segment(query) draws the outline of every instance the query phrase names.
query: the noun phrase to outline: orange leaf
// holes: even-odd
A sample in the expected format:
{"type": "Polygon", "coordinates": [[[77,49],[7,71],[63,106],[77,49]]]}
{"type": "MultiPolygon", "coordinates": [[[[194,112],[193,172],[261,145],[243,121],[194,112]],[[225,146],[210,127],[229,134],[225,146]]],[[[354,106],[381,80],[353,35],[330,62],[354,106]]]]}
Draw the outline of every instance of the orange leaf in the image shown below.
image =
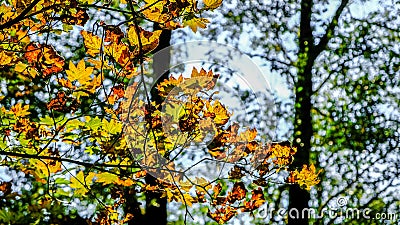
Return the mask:
{"type": "Polygon", "coordinates": [[[243,182],[236,182],[233,187],[232,192],[229,193],[228,198],[228,202],[233,203],[236,201],[239,201],[245,198],[247,190],[246,189],[243,182]]]}
{"type": "Polygon", "coordinates": [[[218,209],[213,213],[209,210],[207,214],[208,216],[220,224],[223,224],[228,221],[235,215],[237,214],[237,212],[234,207],[228,206],[227,207],[218,209]]]}

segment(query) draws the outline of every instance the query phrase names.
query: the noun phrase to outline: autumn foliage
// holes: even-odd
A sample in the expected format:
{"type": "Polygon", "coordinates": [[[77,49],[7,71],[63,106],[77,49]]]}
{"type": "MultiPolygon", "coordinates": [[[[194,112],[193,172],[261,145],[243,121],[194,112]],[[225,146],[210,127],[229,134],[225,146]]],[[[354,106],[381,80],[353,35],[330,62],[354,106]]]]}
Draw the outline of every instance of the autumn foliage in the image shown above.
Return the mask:
{"type": "MultiPolygon", "coordinates": [[[[277,143],[262,143],[255,128],[241,128],[240,124],[230,121],[232,112],[217,98],[218,94],[213,89],[220,75],[195,67],[190,74],[172,76],[158,83],[157,89],[164,102],[160,104],[151,101],[148,95],[140,96],[145,72],[141,67],[158,44],[161,30],[149,31],[142,24],[156,22],[164,29],[176,29],[188,26],[195,32],[206,27],[209,20],[201,17],[201,12],[217,9],[223,0],[205,0],[201,2],[189,0],[102,1],[84,0],[42,0],[28,1],[8,1],[0,6],[1,17],[0,22],[0,66],[2,78],[10,88],[0,96],[1,165],[20,172],[45,186],[45,190],[34,204],[41,209],[71,201],[75,198],[95,201],[98,209],[89,221],[93,224],[121,224],[136,218],[133,213],[124,209],[127,199],[133,196],[142,196],[150,192],[161,192],[166,199],[187,205],[202,204],[209,206],[208,216],[219,223],[224,223],[240,212],[253,212],[269,199],[262,190],[269,185],[270,177],[275,174],[287,183],[300,185],[307,189],[318,183],[318,173],[313,165],[287,172],[296,152],[296,147],[277,143]],[[204,159],[220,162],[230,166],[228,177],[212,180],[197,176],[193,177],[177,167],[176,162],[188,150],[208,139],[212,141],[198,150],[204,159]],[[65,33],[78,34],[84,54],[69,58],[44,38],[50,34],[57,36],[65,33]],[[126,19],[117,24],[96,20],[92,11],[121,13],[126,19]],[[157,178],[157,185],[147,184],[144,177],[149,174],[157,178]],[[10,91],[16,80],[21,87],[19,91],[10,91]],[[44,104],[33,101],[35,95],[39,95],[44,104]]],[[[0,186],[0,201],[16,201],[20,193],[12,191],[13,181],[3,181],[0,186]]],[[[0,209],[0,219],[17,218],[7,207],[0,209]]]]}

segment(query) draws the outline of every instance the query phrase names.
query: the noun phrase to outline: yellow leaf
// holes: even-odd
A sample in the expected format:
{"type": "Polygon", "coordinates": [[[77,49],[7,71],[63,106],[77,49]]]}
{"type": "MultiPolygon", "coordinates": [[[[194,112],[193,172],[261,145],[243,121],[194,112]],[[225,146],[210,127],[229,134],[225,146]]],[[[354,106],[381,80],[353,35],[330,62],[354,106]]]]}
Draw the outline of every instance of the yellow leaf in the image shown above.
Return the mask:
{"type": "Polygon", "coordinates": [[[257,130],[254,128],[252,129],[248,129],[245,131],[241,133],[240,134],[238,139],[239,139],[238,141],[246,142],[250,142],[254,140],[256,138],[257,134],[257,130]]]}
{"type": "Polygon", "coordinates": [[[35,78],[38,74],[37,70],[34,68],[28,67],[28,74],[33,78],[35,78]]]}
{"type": "Polygon", "coordinates": [[[143,15],[148,19],[155,22],[159,23],[163,23],[169,18],[164,16],[163,15],[163,10],[165,2],[163,1],[156,0],[152,0],[150,1],[146,0],[146,4],[147,5],[143,6],[143,15]]]}
{"type": "Polygon", "coordinates": [[[97,174],[96,175],[97,179],[96,182],[103,183],[103,185],[114,183],[116,183],[118,180],[119,179],[117,175],[106,172],[101,173],[97,174]]]}
{"type": "Polygon", "coordinates": [[[231,115],[225,107],[217,100],[216,100],[212,106],[209,102],[206,102],[207,113],[206,111],[205,114],[208,118],[209,115],[214,120],[215,124],[219,125],[223,125],[227,123],[230,118],[231,115]]]}
{"type": "Polygon", "coordinates": [[[149,52],[156,48],[158,46],[160,34],[163,31],[159,30],[153,32],[147,31],[139,27],[140,38],[140,42],[139,44],[139,40],[135,26],[130,26],[128,30],[128,36],[129,42],[133,45],[137,47],[141,46],[139,45],[141,44],[143,52],[149,52]]]}
{"type": "Polygon", "coordinates": [[[6,22],[12,18],[13,17],[17,16],[17,12],[16,14],[11,7],[4,5],[6,4],[1,4],[0,7],[0,15],[2,15],[2,22],[6,22]]]}
{"type": "Polygon", "coordinates": [[[192,196],[190,194],[186,193],[180,198],[182,198],[181,200],[183,204],[185,204],[191,207],[192,206],[192,202],[194,202],[194,200],[192,196]]]}
{"type": "Polygon", "coordinates": [[[204,4],[209,8],[211,9],[215,9],[219,7],[222,3],[222,0],[203,0],[204,4]]]}
{"type": "Polygon", "coordinates": [[[201,177],[196,177],[196,179],[195,183],[197,184],[196,189],[199,191],[209,190],[212,189],[212,186],[209,181],[208,182],[205,178],[201,177]]]}
{"type": "Polygon", "coordinates": [[[67,76],[69,81],[73,82],[73,81],[77,80],[80,84],[84,85],[91,80],[90,76],[92,73],[94,68],[92,67],[85,67],[85,62],[86,61],[82,60],[75,66],[70,60],[69,66],[69,70],[66,70],[67,76]]]}
{"type": "Polygon", "coordinates": [[[47,180],[47,178],[51,175],[49,174],[55,173],[61,171],[61,164],[59,161],[45,160],[43,161],[35,159],[30,159],[29,162],[31,165],[35,165],[36,168],[34,172],[35,172],[38,178],[47,180]]]}
{"type": "Polygon", "coordinates": [[[24,69],[26,69],[28,65],[25,64],[21,62],[20,62],[16,64],[15,67],[15,71],[18,72],[22,72],[26,70],[24,69]]]}
{"type": "Polygon", "coordinates": [[[170,94],[171,90],[172,90],[184,81],[184,79],[182,75],[181,75],[177,78],[179,79],[176,79],[172,76],[171,75],[169,79],[166,79],[160,83],[156,85],[159,92],[158,94],[163,97],[165,97],[170,94]]]}
{"type": "Polygon", "coordinates": [[[167,104],[166,105],[165,110],[165,114],[171,117],[172,117],[172,122],[178,122],[181,117],[185,114],[185,110],[182,104],[180,104],[177,102],[171,102],[167,104]]]}
{"type": "Polygon", "coordinates": [[[100,53],[101,45],[101,39],[98,37],[89,32],[85,31],[81,31],[81,35],[83,36],[84,40],[84,44],[87,50],[87,53],[92,56],[94,56],[99,53],[100,53]]]}
{"type": "Polygon", "coordinates": [[[78,195],[85,195],[88,191],[89,190],[85,187],[89,187],[92,183],[92,180],[95,175],[95,173],[90,172],[85,178],[83,172],[84,171],[79,171],[77,175],[75,177],[71,177],[71,180],[70,187],[75,189],[75,191],[74,193],[78,195]]]}
{"type": "Polygon", "coordinates": [[[312,186],[313,186],[319,183],[320,181],[318,177],[319,173],[323,171],[321,170],[320,169],[317,173],[315,167],[312,163],[309,167],[307,165],[303,165],[302,169],[300,172],[296,170],[291,175],[294,179],[294,181],[300,185],[300,187],[307,189],[305,190],[310,190],[312,186]]]}
{"type": "Polygon", "coordinates": [[[189,192],[193,185],[189,180],[185,180],[187,181],[181,181],[179,182],[181,189],[187,192],[189,192]]]}
{"type": "Polygon", "coordinates": [[[216,127],[212,119],[210,118],[205,118],[207,119],[200,120],[199,123],[199,134],[193,139],[197,142],[201,142],[206,136],[211,134],[215,136],[215,135],[218,132],[216,127]]]}
{"type": "Polygon", "coordinates": [[[8,53],[7,55],[6,51],[0,51],[0,66],[5,66],[10,64],[13,60],[15,56],[14,57],[14,53],[8,53]]]}
{"type": "Polygon", "coordinates": [[[106,120],[108,119],[103,118],[102,122],[103,124],[102,126],[104,130],[110,134],[116,134],[122,131],[122,127],[123,125],[114,115],[114,117],[110,119],[110,121],[106,120]]]}
{"type": "Polygon", "coordinates": [[[23,117],[30,114],[30,112],[28,112],[29,106],[30,105],[26,105],[22,107],[22,104],[20,103],[17,104],[11,107],[11,111],[13,112],[16,117],[23,117]]]}
{"type": "Polygon", "coordinates": [[[197,33],[197,28],[199,27],[203,29],[207,27],[206,23],[207,24],[210,21],[204,18],[199,18],[193,17],[193,18],[189,20],[185,20],[183,23],[184,26],[189,26],[193,32],[197,33]]]}
{"type": "Polygon", "coordinates": [[[119,44],[118,44],[114,42],[112,44],[106,45],[104,49],[106,54],[110,56],[121,65],[126,66],[129,60],[129,50],[127,46],[127,45],[121,43],[119,44]]]}

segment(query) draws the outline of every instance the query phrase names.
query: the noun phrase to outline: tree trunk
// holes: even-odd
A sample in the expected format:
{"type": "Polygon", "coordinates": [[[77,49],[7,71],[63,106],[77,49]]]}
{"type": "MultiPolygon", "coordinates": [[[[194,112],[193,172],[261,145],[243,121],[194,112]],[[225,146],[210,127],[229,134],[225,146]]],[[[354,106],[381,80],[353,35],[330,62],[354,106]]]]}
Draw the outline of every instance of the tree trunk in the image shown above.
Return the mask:
{"type": "MultiPolygon", "coordinates": [[[[167,225],[167,199],[164,197],[163,199],[161,193],[150,192],[146,194],[146,206],[145,225],[167,225]]],[[[157,54],[153,57],[153,69],[154,79],[157,79],[156,84],[165,79],[168,78],[169,71],[170,57],[170,51],[166,51],[161,53],[157,54]],[[159,75],[163,75],[162,76],[158,78],[159,75]]],[[[170,30],[163,30],[160,36],[159,45],[154,51],[154,54],[161,50],[169,46],[170,46],[171,32],[170,30]]],[[[158,104],[162,104],[162,98],[157,94],[156,89],[156,85],[153,86],[151,92],[152,101],[154,101],[158,104]]],[[[145,179],[147,184],[152,185],[156,185],[156,179],[148,174],[145,179]]],[[[159,30],[160,28],[157,23],[154,26],[154,30],[159,30]]]]}
{"type": "MultiPolygon", "coordinates": [[[[298,150],[294,157],[293,168],[301,168],[303,164],[308,164],[311,146],[312,129],[311,112],[312,79],[312,68],[314,63],[315,57],[312,53],[314,49],[314,39],[312,34],[311,21],[312,7],[313,3],[312,0],[303,0],[301,3],[301,12],[300,31],[298,61],[298,70],[295,94],[296,94],[295,103],[294,139],[294,144],[298,149],[298,150]]],[[[303,215],[303,209],[308,208],[308,202],[310,198],[309,192],[301,188],[297,185],[291,185],[289,189],[289,210],[288,214],[289,218],[289,224],[296,224],[307,225],[308,221],[307,210],[303,215]]]]}

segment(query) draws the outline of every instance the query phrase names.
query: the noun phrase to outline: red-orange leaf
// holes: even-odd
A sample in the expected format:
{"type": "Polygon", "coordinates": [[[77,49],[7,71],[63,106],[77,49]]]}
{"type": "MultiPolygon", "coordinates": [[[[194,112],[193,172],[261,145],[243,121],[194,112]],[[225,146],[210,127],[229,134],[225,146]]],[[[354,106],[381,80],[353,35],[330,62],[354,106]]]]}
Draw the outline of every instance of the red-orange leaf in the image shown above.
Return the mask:
{"type": "Polygon", "coordinates": [[[243,182],[236,182],[233,187],[232,192],[229,193],[228,198],[228,202],[233,203],[236,201],[239,201],[245,198],[247,190],[246,189],[243,182]]]}

